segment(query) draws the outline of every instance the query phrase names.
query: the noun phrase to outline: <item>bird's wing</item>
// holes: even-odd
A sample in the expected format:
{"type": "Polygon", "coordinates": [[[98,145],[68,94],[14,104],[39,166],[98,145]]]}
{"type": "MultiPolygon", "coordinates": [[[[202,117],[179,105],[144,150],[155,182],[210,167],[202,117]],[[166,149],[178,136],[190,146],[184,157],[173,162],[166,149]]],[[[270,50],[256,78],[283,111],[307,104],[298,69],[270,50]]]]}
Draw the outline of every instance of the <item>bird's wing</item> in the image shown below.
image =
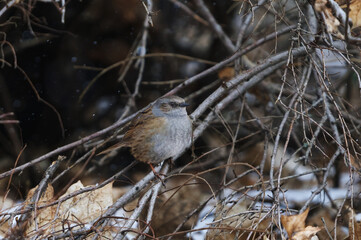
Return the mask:
{"type": "Polygon", "coordinates": [[[153,115],[150,108],[150,110],[142,113],[138,118],[134,119],[133,126],[125,134],[123,140],[126,145],[131,148],[131,154],[139,161],[149,163],[154,163],[158,161],[157,157],[153,151],[155,144],[158,144],[153,137],[158,134],[163,134],[161,133],[167,130],[165,126],[167,121],[165,117],[157,117],[153,115]]]}
{"type": "Polygon", "coordinates": [[[150,106],[138,114],[131,122],[128,129],[125,134],[122,141],[125,145],[129,146],[133,145],[134,141],[136,140],[135,138],[139,139],[140,136],[144,136],[148,134],[148,135],[155,129],[160,126],[157,124],[161,124],[161,119],[163,118],[154,116],[152,112],[152,106],[150,106]]]}
{"type": "Polygon", "coordinates": [[[134,134],[138,134],[143,135],[145,131],[143,130],[147,128],[146,125],[153,123],[152,119],[155,118],[152,113],[152,106],[150,105],[143,111],[137,114],[129,124],[128,123],[125,130],[126,132],[121,141],[113,145],[99,153],[96,155],[102,155],[123,147],[131,147],[134,143],[134,134]]]}

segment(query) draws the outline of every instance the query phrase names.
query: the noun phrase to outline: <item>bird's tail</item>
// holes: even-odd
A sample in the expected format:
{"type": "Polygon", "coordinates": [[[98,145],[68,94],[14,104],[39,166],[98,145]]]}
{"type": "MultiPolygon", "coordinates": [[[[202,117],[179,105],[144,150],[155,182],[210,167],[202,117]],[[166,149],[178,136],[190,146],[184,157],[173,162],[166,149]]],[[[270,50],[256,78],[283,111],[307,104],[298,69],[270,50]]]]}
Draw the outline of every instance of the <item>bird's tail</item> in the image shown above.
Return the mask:
{"type": "Polygon", "coordinates": [[[97,154],[98,155],[102,155],[113,151],[124,147],[127,147],[126,143],[122,142],[118,142],[120,143],[115,143],[117,144],[113,145],[97,154]]]}

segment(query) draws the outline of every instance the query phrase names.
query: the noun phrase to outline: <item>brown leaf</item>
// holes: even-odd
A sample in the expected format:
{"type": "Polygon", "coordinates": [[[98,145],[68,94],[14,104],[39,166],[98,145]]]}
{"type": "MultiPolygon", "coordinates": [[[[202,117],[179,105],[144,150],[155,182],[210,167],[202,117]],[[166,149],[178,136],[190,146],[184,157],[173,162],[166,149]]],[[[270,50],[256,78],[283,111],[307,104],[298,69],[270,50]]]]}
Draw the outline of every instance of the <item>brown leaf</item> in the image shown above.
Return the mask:
{"type": "MultiPolygon", "coordinates": [[[[112,183],[110,183],[101,188],[75,196],[61,203],[60,206],[53,206],[46,208],[37,211],[37,215],[33,222],[32,220],[26,232],[28,236],[34,233],[40,234],[39,230],[42,229],[41,235],[45,236],[50,231],[62,231],[64,226],[72,226],[90,222],[98,217],[113,203],[112,196],[112,183]],[[35,228],[37,225],[37,230],[35,233],[35,228]]],[[[43,205],[48,203],[52,200],[54,193],[53,186],[48,185],[47,189],[38,202],[38,205],[43,205]]],[[[65,194],[61,198],[83,188],[83,184],[79,181],[78,182],[70,186],[65,194]]],[[[26,202],[28,204],[34,193],[36,188],[29,191],[26,202]]]]}
{"type": "Polygon", "coordinates": [[[314,7],[317,12],[319,12],[323,14],[325,19],[325,24],[329,33],[333,33],[334,34],[338,37],[342,39],[343,37],[338,28],[340,25],[340,21],[333,15],[332,10],[331,8],[327,7],[328,1],[326,0],[316,0],[314,4],[314,7]]]}
{"type": "MultiPolygon", "coordinates": [[[[43,233],[45,234],[46,233],[48,228],[50,223],[54,218],[55,210],[56,210],[56,206],[52,206],[50,207],[49,207],[37,210],[37,216],[29,222],[29,225],[26,231],[26,235],[28,236],[35,232],[36,228],[41,229],[41,228],[45,230],[43,233]]],[[[49,203],[52,201],[54,194],[54,190],[52,186],[49,183],[46,190],[37,203],[37,206],[44,205],[49,203]]],[[[30,201],[37,188],[37,186],[29,191],[25,204],[30,204],[30,201]]]]}
{"type": "Polygon", "coordinates": [[[348,239],[357,240],[361,240],[361,222],[356,221],[355,217],[354,219],[354,214],[351,215],[353,216],[349,218],[349,235],[348,239]]]}
{"type": "MultiPolygon", "coordinates": [[[[53,185],[48,184],[46,191],[42,194],[39,200],[39,202],[46,202],[52,199],[54,195],[54,190],[52,186],[53,185]]],[[[28,204],[30,203],[30,200],[33,196],[35,192],[35,190],[39,187],[37,186],[29,190],[25,203],[28,204]]]]}
{"type": "Polygon", "coordinates": [[[350,7],[349,17],[351,18],[353,24],[352,28],[355,28],[361,26],[361,1],[357,0],[351,2],[350,7]]]}
{"type": "MultiPolygon", "coordinates": [[[[9,198],[3,197],[5,196],[0,196],[0,212],[4,212],[9,211],[10,208],[15,206],[16,205],[14,201],[9,198]]],[[[6,235],[7,237],[7,233],[9,230],[11,222],[10,224],[7,217],[3,217],[1,218],[0,219],[0,239],[5,239],[6,235]]]]}
{"type": "MultiPolygon", "coordinates": [[[[206,240],[228,240],[239,239],[237,240],[255,239],[266,232],[269,225],[271,221],[271,218],[265,218],[266,213],[258,213],[250,215],[245,213],[250,210],[249,207],[252,202],[251,200],[246,198],[239,201],[236,205],[230,206],[225,206],[220,203],[217,207],[216,214],[216,218],[213,220],[219,223],[213,225],[214,229],[209,229],[206,236],[206,240]]],[[[267,239],[266,234],[262,238],[267,239]]]]}
{"type": "Polygon", "coordinates": [[[290,237],[296,232],[303,231],[305,228],[305,221],[308,215],[309,209],[308,207],[303,213],[296,215],[287,216],[283,215],[281,217],[281,222],[284,227],[286,230],[289,237],[290,237]]]}
{"type": "MultiPolygon", "coordinates": [[[[332,9],[327,7],[328,0],[316,0],[314,5],[316,10],[316,11],[321,12],[324,14],[325,18],[325,23],[327,27],[328,32],[338,35],[338,37],[342,36],[338,29],[340,25],[340,21],[333,15],[332,9]]],[[[355,28],[361,26],[361,1],[357,0],[353,0],[350,4],[349,17],[352,21],[353,25],[352,24],[352,28],[355,28]]],[[[341,0],[340,0],[335,1],[344,9],[342,10],[346,11],[347,5],[347,1],[341,0]]]]}
{"type": "MultiPolygon", "coordinates": [[[[335,231],[334,220],[335,222],[335,216],[337,215],[337,211],[329,207],[323,206],[325,207],[314,209],[313,208],[312,216],[307,217],[306,225],[317,226],[323,226],[323,228],[317,234],[317,236],[321,239],[328,239],[329,237],[329,232],[331,232],[335,231]]],[[[347,236],[346,235],[342,229],[342,225],[341,224],[337,224],[336,229],[336,238],[334,239],[343,239],[347,236]]],[[[343,213],[342,211],[341,215],[345,215],[344,211],[343,213]]]]}
{"type": "Polygon", "coordinates": [[[308,226],[303,230],[298,232],[290,239],[295,240],[311,240],[317,239],[319,238],[311,238],[315,236],[317,232],[321,230],[322,229],[318,227],[308,226]]]}
{"type": "MultiPolygon", "coordinates": [[[[90,192],[86,192],[69,199],[65,201],[60,205],[57,217],[57,223],[55,229],[60,231],[65,226],[67,226],[66,221],[70,225],[87,223],[94,220],[102,214],[109,206],[113,204],[112,195],[112,182],[103,187],[90,192]]],[[[64,197],[74,192],[83,188],[83,184],[79,181],[69,187],[66,193],[62,196],[60,198],[64,197]]]]}
{"type": "Polygon", "coordinates": [[[235,71],[233,67],[226,67],[222,69],[218,72],[218,77],[223,81],[228,81],[234,77],[235,75],[235,71]]]}

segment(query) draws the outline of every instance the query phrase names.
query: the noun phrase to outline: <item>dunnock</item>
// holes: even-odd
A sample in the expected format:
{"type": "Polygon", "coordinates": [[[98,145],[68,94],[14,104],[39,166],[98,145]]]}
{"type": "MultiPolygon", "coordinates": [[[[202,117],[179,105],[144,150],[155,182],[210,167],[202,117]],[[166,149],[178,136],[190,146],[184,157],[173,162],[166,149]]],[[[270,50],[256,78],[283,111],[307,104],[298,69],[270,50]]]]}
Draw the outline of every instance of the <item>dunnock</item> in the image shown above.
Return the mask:
{"type": "Polygon", "coordinates": [[[131,153],[135,158],[136,160],[150,164],[157,164],[165,160],[176,156],[181,153],[184,149],[190,145],[192,134],[192,124],[185,108],[187,105],[183,99],[177,96],[169,96],[167,97],[163,97],[157,100],[142,112],[137,115],[132,121],[121,142],[102,152],[103,153],[122,147],[129,147],[131,153]]]}

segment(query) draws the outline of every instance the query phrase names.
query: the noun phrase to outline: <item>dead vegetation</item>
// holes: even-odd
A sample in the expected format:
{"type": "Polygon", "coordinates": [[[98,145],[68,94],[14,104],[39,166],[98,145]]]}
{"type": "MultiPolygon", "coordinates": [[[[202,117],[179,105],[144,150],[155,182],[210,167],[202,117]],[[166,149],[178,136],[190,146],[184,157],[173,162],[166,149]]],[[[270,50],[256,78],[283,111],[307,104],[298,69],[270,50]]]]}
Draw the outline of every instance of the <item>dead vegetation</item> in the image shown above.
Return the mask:
{"type": "Polygon", "coordinates": [[[176,0],[108,1],[94,0],[86,2],[64,1],[1,1],[0,6],[0,47],[2,70],[0,74],[0,210],[0,237],[8,239],[186,239],[361,239],[360,200],[361,79],[359,74],[361,9],[358,1],[317,0],[313,1],[184,1],[176,0]],[[127,150],[123,149],[102,156],[97,154],[122,138],[122,128],[149,103],[161,96],[175,94],[185,98],[191,105],[188,112],[194,123],[193,142],[187,151],[172,163],[168,160],[156,168],[162,181],[144,164],[133,162],[127,150]]]}

